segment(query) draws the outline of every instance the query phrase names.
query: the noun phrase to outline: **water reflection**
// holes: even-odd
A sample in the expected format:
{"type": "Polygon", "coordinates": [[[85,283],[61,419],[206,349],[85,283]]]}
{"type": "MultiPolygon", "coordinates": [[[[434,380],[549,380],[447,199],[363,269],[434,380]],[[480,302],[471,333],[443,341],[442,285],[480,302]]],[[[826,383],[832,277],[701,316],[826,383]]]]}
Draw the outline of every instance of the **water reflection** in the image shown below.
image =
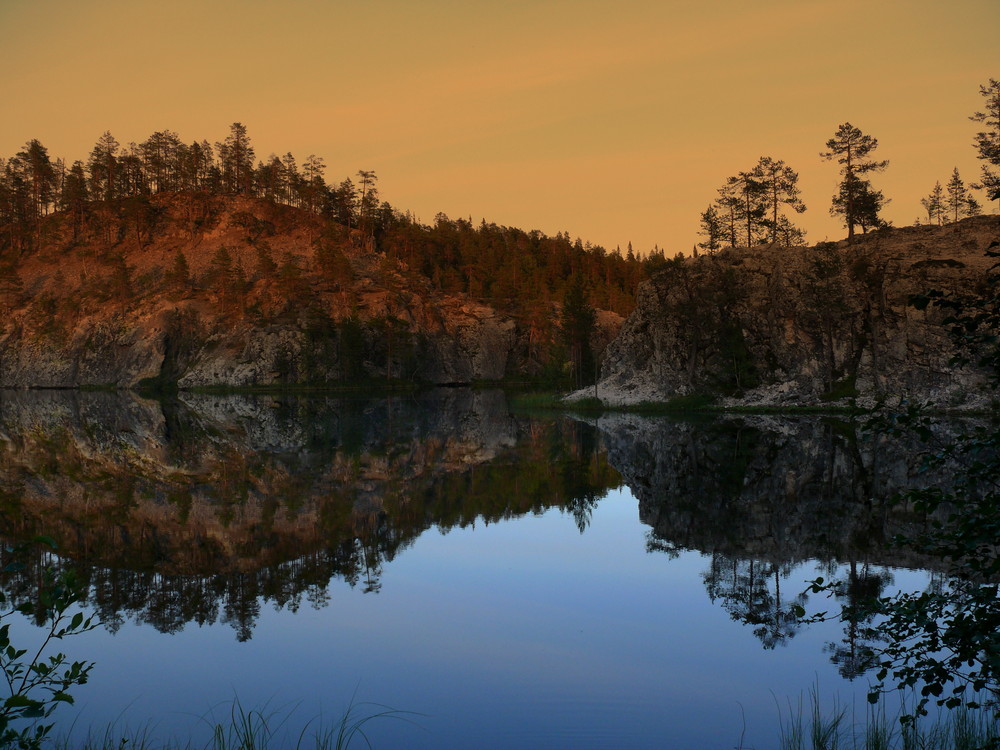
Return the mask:
{"type": "MultiPolygon", "coordinates": [[[[0,393],[0,522],[8,539],[50,534],[79,569],[90,603],[111,630],[129,619],[175,633],[188,624],[229,623],[242,641],[250,638],[264,603],[290,610],[327,605],[330,580],[340,579],[366,593],[380,591],[383,568],[427,530],[463,527],[561,508],[583,533],[598,500],[624,481],[637,499],[650,553],[672,555],[695,549],[710,558],[702,579],[709,599],[749,627],[767,650],[794,638],[808,600],[795,566],[810,559],[849,567],[844,608],[892,583],[886,566],[934,566],[887,543],[896,532],[911,532],[926,519],[884,500],[915,477],[919,460],[910,447],[886,438],[862,438],[852,425],[829,420],[750,418],[687,422],[622,415],[604,416],[593,425],[565,418],[537,418],[512,414],[502,392],[448,389],[392,398],[324,398],[186,395],[161,403],[126,394],[41,391],[0,393]]],[[[829,644],[830,657],[848,678],[870,667],[871,623],[850,617],[842,643],[829,644]]]]}
{"type": "Polygon", "coordinates": [[[368,593],[380,590],[382,568],[426,530],[490,523],[557,506],[583,531],[596,501],[621,480],[599,451],[594,428],[571,420],[532,420],[511,416],[502,392],[454,389],[397,398],[317,398],[184,395],[164,404],[125,394],[60,392],[3,393],[0,403],[0,512],[6,537],[23,539],[42,532],[55,538],[62,553],[76,561],[91,604],[111,630],[128,618],[173,633],[190,623],[228,622],[241,640],[249,639],[263,603],[294,610],[302,605],[325,606],[329,582],[336,577],[368,593]]]}
{"type": "MultiPolygon", "coordinates": [[[[901,489],[947,481],[947,473],[932,475],[921,471],[921,447],[898,436],[881,435],[835,419],[730,418],[702,424],[676,423],[630,415],[602,418],[600,425],[611,463],[638,497],[640,518],[651,527],[646,548],[674,555],[688,548],[709,555],[710,563],[702,577],[709,597],[752,631],[766,650],[785,644],[803,627],[803,613],[829,612],[843,622],[843,637],[824,649],[843,677],[852,680],[872,668],[882,635],[865,606],[893,584],[892,567],[940,569],[942,562],[891,543],[897,534],[912,538],[932,520],[910,507],[892,501],[901,489]],[[819,562],[817,574],[844,580],[833,598],[810,603],[802,564],[810,560],[819,562]]],[[[939,424],[938,439],[946,441],[955,425],[939,424]]]]}

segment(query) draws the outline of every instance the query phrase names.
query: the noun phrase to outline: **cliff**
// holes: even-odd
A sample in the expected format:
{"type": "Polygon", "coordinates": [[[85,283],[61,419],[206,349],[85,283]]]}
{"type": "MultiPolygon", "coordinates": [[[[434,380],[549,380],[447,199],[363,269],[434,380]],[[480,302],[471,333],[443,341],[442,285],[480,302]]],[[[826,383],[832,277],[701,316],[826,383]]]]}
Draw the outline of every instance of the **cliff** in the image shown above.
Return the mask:
{"type": "Polygon", "coordinates": [[[855,399],[868,405],[881,398],[930,400],[943,407],[978,407],[987,404],[986,373],[974,364],[958,366],[951,361],[959,353],[943,321],[945,314],[934,306],[922,311],[909,305],[910,296],[932,290],[980,296],[989,286],[988,269],[995,260],[985,253],[1000,242],[1000,216],[983,216],[940,227],[923,226],[884,230],[857,238],[854,243],[822,243],[814,247],[729,249],[714,255],[675,260],[638,289],[636,307],[606,352],[597,392],[606,403],[626,404],[695,395],[713,397],[728,405],[814,405],[855,399]]]}
{"type": "MultiPolygon", "coordinates": [[[[780,571],[782,587],[791,592],[802,579],[788,580],[792,564],[811,559],[936,568],[934,561],[887,543],[897,532],[911,535],[926,527],[927,515],[888,500],[898,489],[937,479],[922,470],[918,444],[899,436],[868,437],[847,423],[806,418],[745,417],[693,422],[619,414],[601,416],[596,427],[564,417],[512,416],[501,391],[447,388],[388,398],[180,394],[174,399],[150,401],[131,393],[40,390],[0,392],[0,521],[6,542],[47,534],[78,572],[88,598],[108,624],[130,617],[168,631],[229,617],[242,637],[248,637],[262,602],[294,607],[303,598],[322,602],[333,577],[375,592],[383,569],[428,531],[493,523],[558,507],[583,533],[600,498],[624,483],[636,498],[649,552],[699,551],[713,560],[705,579],[710,596],[727,600],[725,570],[780,571]]],[[[5,581],[20,597],[53,559],[41,554],[35,564],[5,581]]],[[[730,581],[733,601],[764,603],[752,590],[752,582],[730,581]]],[[[935,424],[936,439],[947,442],[961,423],[935,424]]]]}
{"type": "MultiPolygon", "coordinates": [[[[45,534],[56,541],[59,555],[69,558],[102,622],[113,626],[127,616],[171,632],[189,622],[231,621],[242,639],[249,637],[262,601],[294,608],[303,598],[322,603],[332,577],[375,592],[384,566],[429,530],[496,522],[559,507],[580,527],[598,498],[621,481],[598,453],[592,428],[567,420],[539,422],[510,415],[502,391],[448,387],[397,397],[220,396],[188,393],[158,403],[131,393],[41,390],[0,392],[0,523],[6,543],[45,534]]],[[[0,581],[15,598],[24,596],[53,558],[40,553],[32,566],[0,581]]]]}
{"type": "MultiPolygon", "coordinates": [[[[928,518],[905,504],[893,504],[891,498],[904,489],[945,484],[952,480],[947,471],[933,475],[921,469],[922,447],[913,436],[888,435],[837,420],[759,416],[731,417],[704,423],[612,413],[597,420],[609,461],[638,500],[640,519],[652,528],[651,546],[660,549],[696,549],[706,554],[761,560],[783,565],[810,559],[872,561],[892,566],[935,567],[934,560],[891,544],[894,535],[917,533],[928,518]]],[[[946,442],[973,423],[952,420],[931,426],[936,440],[946,442]]]]}
{"type": "MultiPolygon", "coordinates": [[[[42,218],[28,250],[0,249],[0,387],[48,387],[174,385],[181,387],[313,384],[400,381],[447,384],[560,375],[567,359],[559,332],[560,296],[551,289],[529,303],[503,288],[476,281],[477,295],[461,291],[455,278],[437,282],[418,262],[417,244],[423,253],[438,240],[435,230],[405,222],[379,248],[376,238],[311,212],[256,198],[195,193],[164,193],[156,196],[89,205],[84,216],[63,212],[42,218]]],[[[591,344],[600,351],[613,336],[624,318],[602,310],[591,344]]],[[[477,232],[463,223],[460,238],[489,233],[492,224],[477,232]]],[[[477,269],[453,269],[472,278],[477,269]]]]}

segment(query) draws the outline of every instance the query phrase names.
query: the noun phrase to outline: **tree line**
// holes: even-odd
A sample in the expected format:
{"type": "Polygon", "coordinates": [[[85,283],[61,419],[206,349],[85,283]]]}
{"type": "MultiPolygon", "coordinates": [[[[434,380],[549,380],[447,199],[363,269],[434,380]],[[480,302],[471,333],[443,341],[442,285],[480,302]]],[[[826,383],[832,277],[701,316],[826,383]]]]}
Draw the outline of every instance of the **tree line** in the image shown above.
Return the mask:
{"type": "MultiPolygon", "coordinates": [[[[705,239],[696,246],[710,253],[728,247],[774,244],[789,246],[805,244],[805,231],[793,224],[789,215],[806,211],[797,186],[798,174],[782,161],[765,156],[753,168],[728,178],[718,192],[718,197],[700,216],[700,235],[705,239]]],[[[852,241],[857,228],[863,233],[890,225],[880,214],[889,201],[882,192],[874,188],[869,177],[886,169],[888,161],[873,158],[879,141],[846,121],[827,142],[821,158],[839,164],[841,178],[831,203],[830,214],[840,217],[852,241]]],[[[1000,200],[1000,174],[992,168],[1000,165],[1000,81],[992,79],[979,90],[986,103],[984,109],[973,114],[970,119],[987,127],[973,139],[979,158],[984,161],[980,181],[966,186],[956,167],[945,188],[938,181],[929,195],[921,200],[929,223],[941,224],[981,213],[982,208],[969,189],[985,190],[989,201],[1000,200]]]]}
{"type": "Polygon", "coordinates": [[[245,125],[236,121],[230,128],[229,136],[214,145],[205,140],[185,144],[176,133],[169,130],[155,132],[143,141],[122,146],[109,131],[100,136],[86,160],[77,160],[68,165],[65,159],[50,157],[47,149],[38,139],[30,139],[20,151],[7,160],[0,158],[0,225],[5,226],[7,244],[24,251],[40,218],[54,211],[66,211],[82,217],[94,203],[146,198],[164,192],[198,192],[253,196],[331,216],[349,226],[371,231],[379,220],[392,211],[390,205],[380,201],[374,171],[359,170],[357,184],[348,177],[335,186],[326,184],[324,159],[310,154],[300,166],[291,152],[280,157],[273,154],[255,163],[255,152],[245,125]]]}
{"type": "Polygon", "coordinates": [[[173,131],[158,131],[142,142],[122,146],[109,131],[100,136],[86,160],[53,159],[42,143],[34,138],[10,159],[0,159],[0,307],[9,311],[30,303],[34,318],[50,321],[41,328],[61,337],[80,308],[113,305],[123,312],[149,295],[165,294],[176,298],[206,294],[217,301],[223,317],[271,318],[306,310],[325,320],[328,296],[333,292],[351,293],[357,277],[350,258],[358,253],[380,256],[376,277],[393,289],[400,284],[441,294],[463,294],[513,316],[527,328],[531,351],[547,351],[556,342],[570,351],[575,381],[591,381],[597,368],[589,340],[596,329],[595,307],[626,315],[632,310],[636,286],[666,261],[659,247],[643,260],[631,249],[609,251],[560,231],[554,235],[439,214],[427,225],[381,199],[376,172],[360,169],[353,178],[327,183],[324,160],[312,154],[300,165],[291,153],[258,160],[246,127],[237,121],[223,142],[184,142],[173,131]],[[205,273],[194,274],[182,249],[163,265],[137,275],[129,254],[147,247],[177,223],[193,241],[217,224],[223,210],[217,197],[245,196],[306,211],[318,220],[294,220],[309,230],[305,257],[275,256],[269,240],[277,230],[268,211],[248,205],[229,219],[246,233],[239,246],[218,247],[205,273]],[[20,269],[22,260],[48,245],[91,254],[103,270],[70,295],[61,281],[28,294],[20,269]]]}
{"type": "MultiPolygon", "coordinates": [[[[233,122],[228,137],[212,146],[206,139],[186,144],[172,130],[157,131],[143,141],[122,146],[109,131],[99,137],[86,161],[53,159],[41,142],[33,138],[12,158],[0,160],[0,249],[9,261],[37,245],[40,222],[48,214],[61,210],[72,218],[75,239],[89,220],[112,209],[131,224],[141,241],[142,228],[154,225],[149,198],[161,193],[184,192],[250,196],[311,211],[341,226],[342,241],[404,261],[427,277],[441,291],[466,293],[490,302],[508,303],[517,298],[548,299],[562,294],[565,283],[575,272],[585,277],[595,305],[625,314],[631,309],[633,288],[649,271],[630,249],[628,255],[571,239],[568,232],[551,237],[539,232],[456,219],[439,213],[430,227],[381,199],[375,170],[361,170],[335,184],[326,183],[324,159],[310,154],[300,166],[291,152],[257,161],[246,126],[233,122]]],[[[107,243],[116,242],[109,229],[107,243]]]]}

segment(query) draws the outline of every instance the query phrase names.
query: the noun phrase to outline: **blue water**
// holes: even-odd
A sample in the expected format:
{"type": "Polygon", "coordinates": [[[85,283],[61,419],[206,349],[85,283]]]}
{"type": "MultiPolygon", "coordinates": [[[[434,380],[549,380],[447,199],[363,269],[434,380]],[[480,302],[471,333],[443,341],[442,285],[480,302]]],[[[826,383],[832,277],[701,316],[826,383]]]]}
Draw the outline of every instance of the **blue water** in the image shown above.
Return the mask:
{"type": "MultiPolygon", "coordinates": [[[[636,501],[626,488],[609,493],[596,505],[590,526],[581,534],[571,517],[557,510],[487,525],[425,533],[383,568],[379,593],[364,593],[336,578],[327,589],[328,603],[315,609],[305,601],[296,613],[264,606],[250,641],[238,642],[230,625],[188,626],[170,636],[128,621],[113,635],[102,629],[65,641],[63,647],[74,657],[96,661],[89,684],[76,690],[77,707],[60,710],[62,731],[72,720],[74,737],[115,724],[118,731],[146,729],[156,736],[207,741],[213,720],[228,717],[235,697],[245,709],[260,709],[289,741],[336,721],[349,704],[372,702],[411,713],[373,720],[364,727],[375,748],[776,748],[780,710],[818,684],[827,705],[835,699],[863,715],[866,681],[845,682],[822,649],[843,635],[837,622],[805,627],[785,644],[766,651],[748,628],[709,600],[702,577],[711,561],[699,552],[682,552],[676,557],[646,551],[647,527],[639,522],[636,501]]],[[[796,592],[819,573],[813,564],[795,568],[782,582],[784,592],[796,592]]],[[[922,574],[897,572],[896,581],[919,585],[922,574]]],[[[360,715],[382,710],[373,705],[357,705],[360,715]]]]}

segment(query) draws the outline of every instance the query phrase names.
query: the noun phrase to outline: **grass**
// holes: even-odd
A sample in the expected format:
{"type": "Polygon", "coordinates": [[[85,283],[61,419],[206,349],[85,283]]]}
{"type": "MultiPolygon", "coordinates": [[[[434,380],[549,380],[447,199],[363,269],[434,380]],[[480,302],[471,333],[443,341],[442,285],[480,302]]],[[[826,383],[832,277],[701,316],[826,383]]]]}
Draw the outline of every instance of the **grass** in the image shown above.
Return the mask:
{"type": "Polygon", "coordinates": [[[824,712],[817,687],[809,689],[808,706],[804,707],[802,698],[794,705],[789,701],[787,713],[779,708],[779,750],[979,750],[1000,747],[1000,718],[989,708],[974,709],[963,707],[943,712],[932,721],[921,719],[905,724],[899,721],[900,716],[909,713],[904,702],[897,717],[887,717],[883,704],[867,707],[863,721],[856,723],[849,722],[847,710],[835,702],[832,708],[824,712]]]}
{"type": "Polygon", "coordinates": [[[263,750],[292,748],[296,750],[347,750],[352,747],[374,748],[368,733],[373,722],[391,719],[411,722],[417,714],[373,703],[357,703],[353,698],[340,716],[332,725],[309,721],[297,734],[292,731],[290,724],[295,708],[273,709],[266,705],[262,708],[248,710],[236,699],[223,705],[229,709],[219,718],[214,710],[199,719],[210,731],[210,740],[199,745],[190,739],[156,740],[149,725],[137,730],[121,729],[113,725],[96,734],[90,733],[81,743],[72,741],[67,737],[59,737],[50,745],[55,750],[263,750]]]}

